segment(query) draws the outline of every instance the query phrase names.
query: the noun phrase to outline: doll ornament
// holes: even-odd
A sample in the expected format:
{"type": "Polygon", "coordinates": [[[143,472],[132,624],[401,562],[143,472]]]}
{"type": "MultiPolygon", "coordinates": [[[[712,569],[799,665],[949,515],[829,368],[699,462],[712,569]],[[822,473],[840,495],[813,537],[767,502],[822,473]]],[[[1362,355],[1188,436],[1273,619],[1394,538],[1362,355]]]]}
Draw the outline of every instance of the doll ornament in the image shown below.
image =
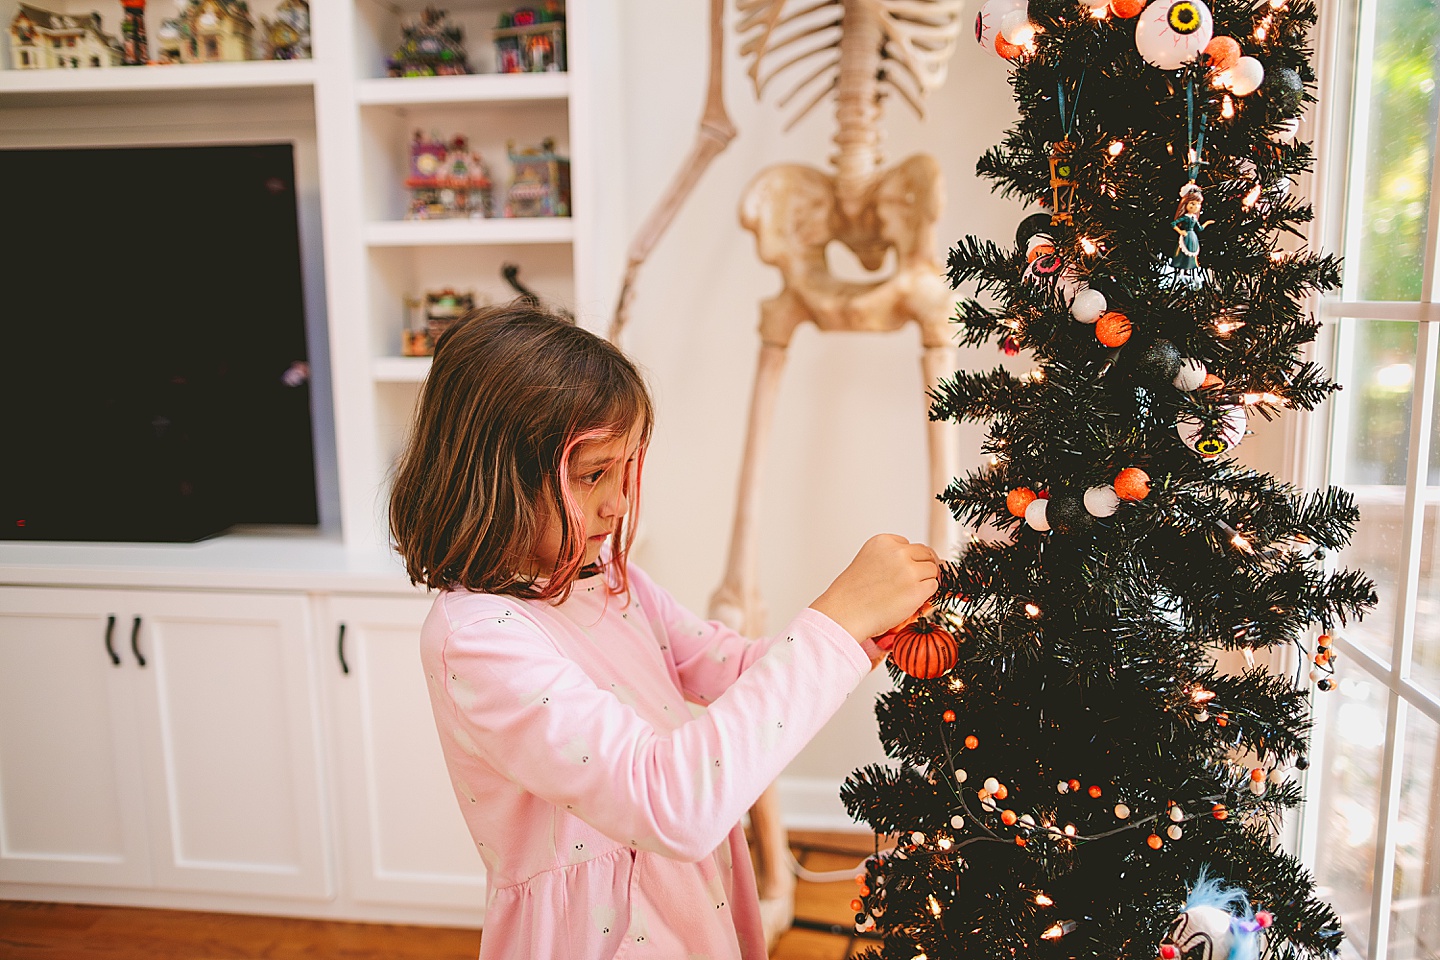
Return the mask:
{"type": "Polygon", "coordinates": [[[1192,180],[1180,192],[1180,202],[1172,226],[1179,237],[1176,252],[1171,261],[1172,266],[1178,271],[1194,273],[1199,270],[1200,233],[1215,221],[1200,221],[1203,204],[1203,192],[1192,180]]]}

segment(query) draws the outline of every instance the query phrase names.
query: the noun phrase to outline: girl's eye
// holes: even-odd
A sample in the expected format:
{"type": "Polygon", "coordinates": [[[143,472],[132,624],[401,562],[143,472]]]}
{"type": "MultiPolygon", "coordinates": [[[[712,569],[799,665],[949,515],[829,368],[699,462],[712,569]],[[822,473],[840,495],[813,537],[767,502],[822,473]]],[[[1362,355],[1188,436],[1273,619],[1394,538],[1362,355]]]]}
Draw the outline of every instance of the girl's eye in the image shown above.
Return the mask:
{"type": "Polygon", "coordinates": [[[590,473],[581,478],[583,482],[589,485],[597,484],[605,474],[605,470],[598,470],[590,473]]]}

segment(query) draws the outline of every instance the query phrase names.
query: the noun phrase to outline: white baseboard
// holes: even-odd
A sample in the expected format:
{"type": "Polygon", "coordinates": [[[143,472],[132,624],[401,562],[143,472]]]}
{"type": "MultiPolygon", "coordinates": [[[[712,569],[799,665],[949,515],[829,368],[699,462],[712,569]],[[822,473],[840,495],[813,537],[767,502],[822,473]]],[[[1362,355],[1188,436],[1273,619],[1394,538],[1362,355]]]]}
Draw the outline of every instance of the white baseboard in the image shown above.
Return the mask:
{"type": "Polygon", "coordinates": [[[781,777],[776,783],[780,798],[782,818],[787,829],[869,834],[869,828],[852,820],[844,808],[839,796],[842,781],[819,778],[781,777]]]}

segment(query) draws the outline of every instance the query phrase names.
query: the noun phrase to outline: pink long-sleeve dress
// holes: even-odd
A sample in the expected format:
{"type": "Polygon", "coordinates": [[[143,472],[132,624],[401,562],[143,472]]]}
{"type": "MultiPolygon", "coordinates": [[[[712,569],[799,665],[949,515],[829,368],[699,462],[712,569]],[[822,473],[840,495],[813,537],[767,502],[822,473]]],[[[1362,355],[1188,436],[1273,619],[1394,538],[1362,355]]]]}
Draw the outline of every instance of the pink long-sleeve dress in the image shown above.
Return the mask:
{"type": "Polygon", "coordinates": [[[488,870],[488,898],[480,956],[485,960],[544,958],[764,958],[765,946],[749,854],[738,820],[829,718],[871,668],[866,650],[829,618],[808,608],[773,638],[751,641],[690,613],[631,564],[629,600],[607,594],[600,575],[579,581],[562,605],[456,590],[440,593],[422,630],[422,657],[446,762],[469,829],[488,870]],[[685,701],[707,706],[697,718],[685,701]]]}

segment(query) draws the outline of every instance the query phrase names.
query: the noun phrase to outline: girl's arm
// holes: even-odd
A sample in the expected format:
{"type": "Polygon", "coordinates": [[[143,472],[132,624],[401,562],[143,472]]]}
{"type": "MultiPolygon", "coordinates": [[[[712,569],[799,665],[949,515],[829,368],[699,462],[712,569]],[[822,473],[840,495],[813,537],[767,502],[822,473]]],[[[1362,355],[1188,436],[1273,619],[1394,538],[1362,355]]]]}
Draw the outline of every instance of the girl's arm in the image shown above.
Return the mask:
{"type": "Polygon", "coordinates": [[[577,815],[610,838],[682,860],[698,860],[716,848],[749,807],[841,705],[870,668],[869,660],[854,638],[826,615],[809,608],[797,617],[702,714],[663,734],[561,653],[534,622],[517,617],[483,615],[467,623],[451,624],[442,602],[426,626],[425,661],[438,726],[448,749],[479,757],[523,789],[577,815]]]}

